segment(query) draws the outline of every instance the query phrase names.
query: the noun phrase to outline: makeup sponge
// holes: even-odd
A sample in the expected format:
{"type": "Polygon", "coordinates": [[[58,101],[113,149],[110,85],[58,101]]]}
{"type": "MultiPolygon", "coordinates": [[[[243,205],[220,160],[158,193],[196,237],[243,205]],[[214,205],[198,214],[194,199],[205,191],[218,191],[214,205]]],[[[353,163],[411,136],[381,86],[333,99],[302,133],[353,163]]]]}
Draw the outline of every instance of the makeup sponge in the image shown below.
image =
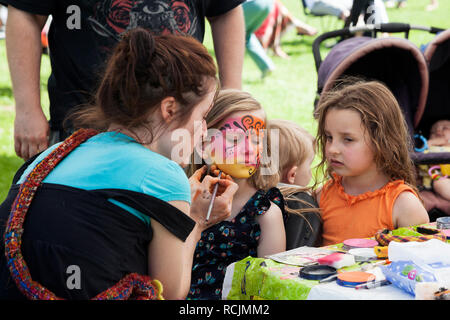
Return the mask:
{"type": "Polygon", "coordinates": [[[336,252],[318,259],[318,263],[322,265],[328,265],[333,267],[337,269],[355,264],[355,260],[353,255],[342,253],[340,253],[336,252]]]}

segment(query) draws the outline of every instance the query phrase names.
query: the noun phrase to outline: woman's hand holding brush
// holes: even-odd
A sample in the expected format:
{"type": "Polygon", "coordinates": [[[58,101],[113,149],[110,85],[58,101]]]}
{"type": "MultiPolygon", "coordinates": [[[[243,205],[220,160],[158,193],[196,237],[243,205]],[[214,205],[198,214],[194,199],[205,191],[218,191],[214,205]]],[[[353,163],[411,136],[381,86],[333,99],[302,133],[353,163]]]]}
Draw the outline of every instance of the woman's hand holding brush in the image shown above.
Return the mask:
{"type": "MultiPolygon", "coordinates": [[[[199,225],[203,229],[205,229],[228,218],[231,213],[231,206],[233,197],[238,189],[237,184],[230,177],[222,173],[220,178],[207,175],[202,179],[203,176],[206,172],[207,168],[204,166],[196,171],[190,178],[191,192],[192,195],[191,200],[191,216],[199,225]],[[207,216],[209,210],[209,217],[207,216]]],[[[211,173],[218,176],[220,171],[216,168],[211,167],[211,173]]]]}

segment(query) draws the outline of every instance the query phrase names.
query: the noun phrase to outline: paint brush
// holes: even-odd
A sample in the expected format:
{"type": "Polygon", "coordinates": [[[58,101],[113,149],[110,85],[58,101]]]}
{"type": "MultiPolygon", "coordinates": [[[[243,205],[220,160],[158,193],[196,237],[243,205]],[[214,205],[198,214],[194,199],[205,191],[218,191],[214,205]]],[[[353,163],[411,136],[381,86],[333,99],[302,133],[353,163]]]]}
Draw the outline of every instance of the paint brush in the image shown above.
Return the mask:
{"type": "Polygon", "coordinates": [[[333,274],[335,275],[332,275],[326,278],[319,280],[319,283],[325,283],[330,282],[336,280],[338,275],[337,274],[333,274]]]}
{"type": "MultiPolygon", "coordinates": [[[[219,185],[218,181],[217,183],[214,187],[211,200],[208,209],[206,219],[205,221],[208,222],[210,217],[211,213],[214,203],[215,198],[218,190],[219,185]]],[[[222,172],[223,171],[219,171],[218,179],[220,180],[222,172]]]]}
{"type": "Polygon", "coordinates": [[[363,284],[357,285],[355,287],[356,290],[361,289],[371,289],[391,284],[391,282],[387,280],[381,280],[379,281],[371,281],[363,284]]]}

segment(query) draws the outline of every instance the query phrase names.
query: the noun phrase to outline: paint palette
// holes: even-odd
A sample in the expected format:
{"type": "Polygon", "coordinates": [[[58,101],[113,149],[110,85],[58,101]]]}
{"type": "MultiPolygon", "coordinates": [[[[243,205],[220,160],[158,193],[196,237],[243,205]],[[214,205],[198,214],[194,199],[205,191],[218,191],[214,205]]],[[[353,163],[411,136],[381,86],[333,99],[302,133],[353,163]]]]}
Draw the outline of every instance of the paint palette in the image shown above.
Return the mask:
{"type": "Polygon", "coordinates": [[[355,248],[349,250],[348,253],[354,256],[356,262],[362,262],[374,260],[377,260],[378,258],[373,248],[355,248]]]}
{"type": "Polygon", "coordinates": [[[358,248],[372,248],[378,245],[378,242],[375,240],[360,238],[356,238],[354,239],[348,239],[343,241],[343,249],[348,250],[358,248]]]}
{"type": "Polygon", "coordinates": [[[441,229],[446,230],[450,229],[450,217],[440,217],[436,219],[436,223],[437,229],[441,229]]]}
{"type": "Polygon", "coordinates": [[[321,265],[313,265],[315,266],[310,266],[304,267],[300,269],[299,276],[302,278],[309,280],[321,280],[329,277],[336,274],[337,273],[337,269],[331,266],[321,265]]]}
{"type": "Polygon", "coordinates": [[[353,288],[358,285],[361,284],[371,281],[375,281],[375,275],[371,273],[358,271],[354,271],[352,272],[343,272],[338,274],[337,279],[337,284],[345,287],[349,287],[353,288]]]}

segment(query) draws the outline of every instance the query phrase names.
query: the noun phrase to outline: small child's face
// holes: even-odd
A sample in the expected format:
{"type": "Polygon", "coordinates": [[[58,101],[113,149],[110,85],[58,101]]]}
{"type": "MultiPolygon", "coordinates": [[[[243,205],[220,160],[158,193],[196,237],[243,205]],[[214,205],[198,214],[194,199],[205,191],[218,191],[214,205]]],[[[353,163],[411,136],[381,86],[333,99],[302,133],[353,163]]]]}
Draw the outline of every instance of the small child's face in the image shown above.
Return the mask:
{"type": "Polygon", "coordinates": [[[362,123],[359,113],[353,110],[345,109],[332,109],[328,111],[325,120],[325,129],[324,127],[326,141],[325,148],[325,155],[329,166],[338,174],[342,176],[359,176],[372,170],[376,170],[376,165],[374,161],[374,153],[371,145],[369,136],[362,123]]]}
{"type": "Polygon", "coordinates": [[[450,142],[450,121],[448,120],[440,120],[433,124],[433,125],[430,131],[430,139],[443,138],[447,140],[449,144],[450,142]]]}

